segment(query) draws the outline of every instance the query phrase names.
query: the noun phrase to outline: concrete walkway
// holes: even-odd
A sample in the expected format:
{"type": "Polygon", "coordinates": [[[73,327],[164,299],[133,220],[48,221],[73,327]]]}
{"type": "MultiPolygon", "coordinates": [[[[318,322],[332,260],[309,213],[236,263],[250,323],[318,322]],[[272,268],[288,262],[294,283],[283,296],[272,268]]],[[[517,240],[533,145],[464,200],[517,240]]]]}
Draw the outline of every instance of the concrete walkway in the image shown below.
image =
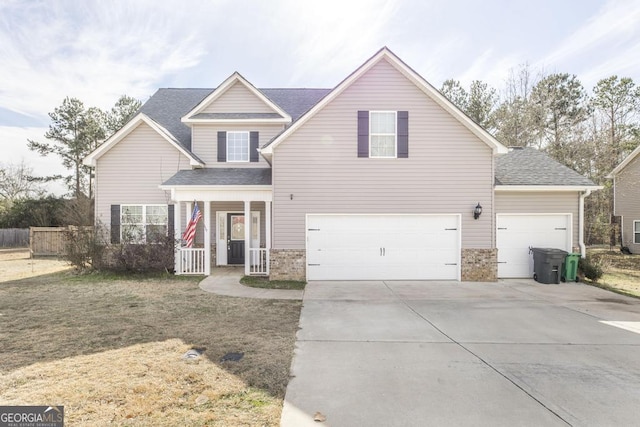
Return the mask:
{"type": "Polygon", "coordinates": [[[265,289],[250,287],[240,284],[240,280],[244,274],[243,267],[219,267],[212,270],[212,274],[199,283],[199,287],[204,291],[226,296],[263,299],[296,300],[302,300],[304,291],[300,290],[291,290],[265,289]]]}
{"type": "Polygon", "coordinates": [[[640,394],[640,300],[618,295],[593,287],[577,284],[544,285],[527,280],[492,283],[428,282],[310,282],[306,287],[290,381],[287,388],[281,423],[282,427],[327,426],[533,426],[638,425],[640,394]],[[312,421],[317,411],[327,418],[320,424],[312,421]]]}

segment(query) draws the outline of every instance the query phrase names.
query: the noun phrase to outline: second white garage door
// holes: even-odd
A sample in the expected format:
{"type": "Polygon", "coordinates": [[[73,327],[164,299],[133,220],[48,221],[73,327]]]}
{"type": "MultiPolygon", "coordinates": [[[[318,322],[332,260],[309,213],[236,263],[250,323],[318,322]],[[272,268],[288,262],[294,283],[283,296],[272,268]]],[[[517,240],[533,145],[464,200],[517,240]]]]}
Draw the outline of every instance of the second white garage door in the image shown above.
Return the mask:
{"type": "Polygon", "coordinates": [[[498,251],[498,278],[531,278],[533,274],[533,258],[529,251],[529,247],[553,248],[560,249],[570,252],[572,247],[572,214],[497,214],[496,219],[497,226],[496,243],[498,251]]]}
{"type": "Polygon", "coordinates": [[[307,280],[460,280],[460,215],[342,215],[308,214],[307,219],[307,280]]]}

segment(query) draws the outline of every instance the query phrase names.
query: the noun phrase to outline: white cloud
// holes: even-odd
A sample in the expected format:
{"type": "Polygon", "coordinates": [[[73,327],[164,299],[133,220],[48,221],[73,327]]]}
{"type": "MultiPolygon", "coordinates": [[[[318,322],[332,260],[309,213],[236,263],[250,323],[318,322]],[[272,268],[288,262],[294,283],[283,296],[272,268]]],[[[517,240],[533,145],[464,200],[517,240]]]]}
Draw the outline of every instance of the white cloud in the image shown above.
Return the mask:
{"type": "Polygon", "coordinates": [[[640,2],[633,0],[610,0],[599,10],[582,26],[558,45],[559,46],[544,58],[545,63],[556,63],[583,54],[598,51],[605,55],[609,53],[608,50],[616,44],[633,39],[640,33],[639,21],[640,23],[640,2]]]}
{"type": "Polygon", "coordinates": [[[331,81],[336,84],[378,50],[389,43],[388,37],[394,32],[389,26],[398,8],[399,0],[350,1],[336,0],[315,1],[311,2],[294,0],[288,0],[285,4],[279,3],[278,8],[282,14],[281,20],[286,23],[285,30],[290,38],[295,41],[295,63],[291,64],[290,85],[313,85],[318,81],[331,81]]]}
{"type": "Polygon", "coordinates": [[[0,57],[2,61],[0,68],[0,79],[3,83],[0,93],[0,107],[31,116],[41,116],[60,104],[65,96],[77,97],[87,104],[107,108],[121,95],[125,93],[137,97],[146,97],[163,77],[196,65],[205,52],[203,43],[189,25],[189,12],[178,4],[160,3],[153,1],[119,2],[76,2],[52,1],[48,2],[9,2],[0,7],[0,57]]]}

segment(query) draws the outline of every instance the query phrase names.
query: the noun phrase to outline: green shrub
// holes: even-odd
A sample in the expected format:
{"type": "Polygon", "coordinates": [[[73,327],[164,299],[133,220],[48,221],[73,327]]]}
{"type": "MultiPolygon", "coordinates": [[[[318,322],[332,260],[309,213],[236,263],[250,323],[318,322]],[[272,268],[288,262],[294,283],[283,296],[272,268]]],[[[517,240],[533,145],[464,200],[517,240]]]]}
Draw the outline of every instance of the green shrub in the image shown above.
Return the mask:
{"type": "Polygon", "coordinates": [[[598,281],[602,277],[603,273],[603,269],[600,262],[592,260],[590,257],[585,258],[580,259],[578,268],[587,279],[594,281],[598,281]]]}

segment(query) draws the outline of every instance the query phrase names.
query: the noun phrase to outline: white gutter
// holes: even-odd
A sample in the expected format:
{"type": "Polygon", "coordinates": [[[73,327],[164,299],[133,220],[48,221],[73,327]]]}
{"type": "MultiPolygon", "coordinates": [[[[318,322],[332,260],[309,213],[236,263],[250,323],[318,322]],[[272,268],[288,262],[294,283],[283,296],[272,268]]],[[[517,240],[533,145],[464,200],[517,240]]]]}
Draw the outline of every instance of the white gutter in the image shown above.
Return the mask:
{"type": "Polygon", "coordinates": [[[579,203],[579,245],[582,259],[586,257],[586,248],[584,242],[584,199],[591,194],[591,190],[586,190],[580,194],[579,203]]]}

